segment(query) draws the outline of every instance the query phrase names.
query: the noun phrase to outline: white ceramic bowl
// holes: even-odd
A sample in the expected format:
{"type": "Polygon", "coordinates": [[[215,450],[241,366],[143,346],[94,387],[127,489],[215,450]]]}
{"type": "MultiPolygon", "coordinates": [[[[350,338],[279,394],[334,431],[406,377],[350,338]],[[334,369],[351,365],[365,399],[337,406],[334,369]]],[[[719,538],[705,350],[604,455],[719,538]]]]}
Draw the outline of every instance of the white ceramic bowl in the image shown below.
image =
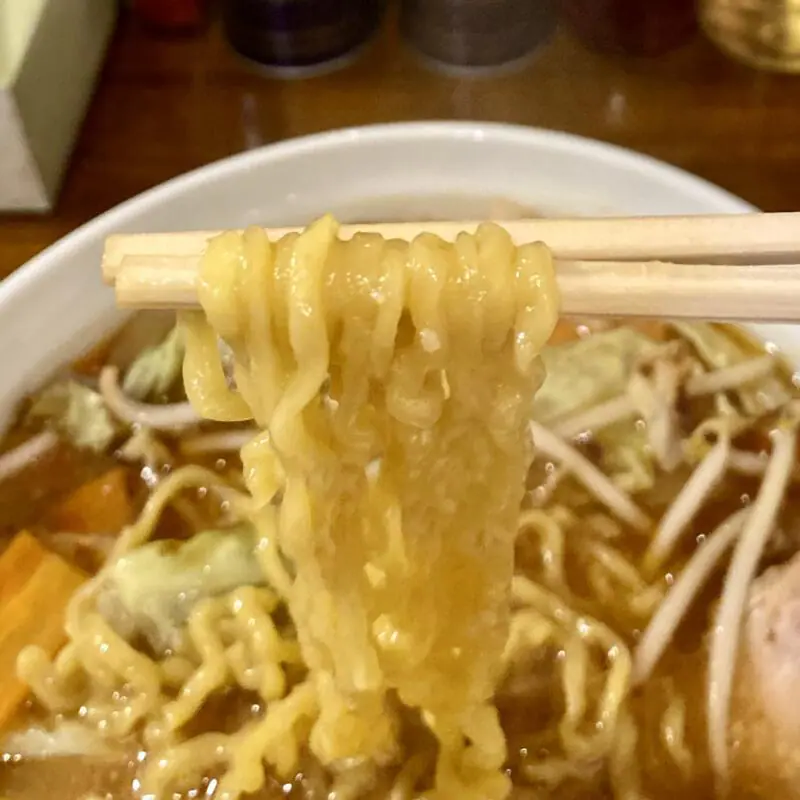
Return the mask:
{"type": "MultiPolygon", "coordinates": [[[[63,362],[78,355],[122,319],[114,308],[113,295],[100,281],[100,256],[104,237],[113,232],[158,231],[238,227],[248,224],[297,225],[332,210],[344,222],[422,214],[435,206],[438,216],[480,217],[488,213],[493,199],[502,198],[545,212],[572,215],[655,215],[747,212],[753,207],[723,190],[675,168],[623,149],[560,133],[517,127],[477,123],[414,123],[348,129],[284,142],[223,160],[163,184],[107,212],[48,248],[0,285],[0,363],[4,367],[0,395],[0,429],[17,400],[63,362]]],[[[785,350],[800,348],[800,331],[787,326],[762,327],[757,332],[785,350]]]]}

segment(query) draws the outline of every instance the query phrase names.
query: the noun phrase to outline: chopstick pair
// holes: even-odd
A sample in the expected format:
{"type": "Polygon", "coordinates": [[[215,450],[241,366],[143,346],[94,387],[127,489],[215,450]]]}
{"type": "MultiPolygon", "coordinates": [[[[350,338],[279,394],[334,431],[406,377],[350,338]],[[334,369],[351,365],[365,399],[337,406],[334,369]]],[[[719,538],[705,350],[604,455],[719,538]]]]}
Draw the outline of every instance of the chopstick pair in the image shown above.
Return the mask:
{"type": "MultiPolygon", "coordinates": [[[[800,213],[756,213],[743,215],[555,220],[540,219],[499,222],[518,244],[534,241],[544,241],[554,254],[564,315],[669,318],[697,318],[725,321],[800,322],[800,213]]],[[[217,232],[204,232],[115,235],[106,240],[102,267],[105,281],[114,286],[119,306],[146,308],[183,308],[197,306],[195,284],[199,263],[207,243],[217,232]]],[[[357,232],[375,232],[387,238],[410,239],[422,232],[432,232],[451,242],[460,231],[475,231],[478,221],[395,223],[340,226],[339,237],[346,240],[357,232]]],[[[299,229],[268,229],[271,240],[299,229]]]]}

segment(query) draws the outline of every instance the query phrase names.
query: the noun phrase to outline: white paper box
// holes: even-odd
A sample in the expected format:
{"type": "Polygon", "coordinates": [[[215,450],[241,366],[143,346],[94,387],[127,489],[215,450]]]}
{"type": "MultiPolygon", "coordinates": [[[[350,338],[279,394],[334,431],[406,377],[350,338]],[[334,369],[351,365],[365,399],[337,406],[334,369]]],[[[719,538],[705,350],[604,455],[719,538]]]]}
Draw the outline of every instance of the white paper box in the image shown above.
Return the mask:
{"type": "Polygon", "coordinates": [[[47,211],[53,206],[113,30],[117,12],[117,0],[0,0],[0,211],[47,211]]]}

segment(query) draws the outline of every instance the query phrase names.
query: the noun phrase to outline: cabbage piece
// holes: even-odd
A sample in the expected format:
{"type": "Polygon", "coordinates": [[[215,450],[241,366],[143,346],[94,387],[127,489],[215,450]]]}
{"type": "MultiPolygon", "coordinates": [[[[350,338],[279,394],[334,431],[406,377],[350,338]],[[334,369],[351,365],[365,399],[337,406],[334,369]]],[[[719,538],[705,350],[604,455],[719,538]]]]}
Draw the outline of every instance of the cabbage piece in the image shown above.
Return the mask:
{"type": "Polygon", "coordinates": [[[537,421],[547,424],[623,394],[626,390],[629,378],[637,360],[655,351],[659,343],[632,328],[620,327],[552,347],[543,348],[542,357],[546,370],[546,378],[534,400],[533,415],[537,421]]]}
{"type": "MultiPolygon", "coordinates": [[[[545,349],[542,354],[548,377],[534,399],[533,417],[538,421],[551,424],[603,402],[625,394],[636,365],[644,359],[655,355],[663,344],[632,328],[620,327],[545,349]]],[[[653,454],[645,431],[639,429],[632,419],[621,421],[596,432],[595,437],[603,452],[598,465],[623,490],[632,494],[648,490],[652,487],[656,475],[653,454]]]]}
{"type": "Polygon", "coordinates": [[[46,420],[57,431],[78,448],[91,450],[98,453],[106,450],[117,434],[118,429],[100,394],[82,384],[72,380],[67,380],[52,385],[43,390],[35,400],[29,412],[30,416],[46,420]]]}
{"type": "MultiPolygon", "coordinates": [[[[719,369],[730,366],[755,358],[760,355],[745,343],[732,336],[722,327],[713,323],[703,322],[674,322],[673,326],[678,333],[691,343],[701,360],[711,369],[719,369]]],[[[757,381],[745,385],[734,392],[739,397],[742,407],[747,414],[754,416],[779,408],[791,399],[791,393],[783,379],[777,374],[763,376],[757,381]]]]}
{"type": "Polygon", "coordinates": [[[597,432],[595,437],[602,450],[599,466],[619,488],[628,493],[635,494],[652,489],[655,483],[656,469],[654,454],[646,432],[631,419],[607,427],[597,432]]]}
{"type": "Polygon", "coordinates": [[[132,363],[123,380],[122,387],[126,395],[140,401],[153,396],[162,396],[174,385],[181,373],[184,351],[183,340],[177,325],[159,345],[145,349],[132,363]]]}
{"type": "Polygon", "coordinates": [[[183,626],[194,604],[201,599],[225,593],[243,585],[262,586],[266,581],[255,554],[257,539],[254,529],[246,524],[231,529],[203,531],[187,541],[163,540],[151,542],[121,557],[110,569],[106,583],[98,600],[99,609],[120,634],[129,639],[137,633],[143,634],[157,651],[176,646],[183,626]]]}

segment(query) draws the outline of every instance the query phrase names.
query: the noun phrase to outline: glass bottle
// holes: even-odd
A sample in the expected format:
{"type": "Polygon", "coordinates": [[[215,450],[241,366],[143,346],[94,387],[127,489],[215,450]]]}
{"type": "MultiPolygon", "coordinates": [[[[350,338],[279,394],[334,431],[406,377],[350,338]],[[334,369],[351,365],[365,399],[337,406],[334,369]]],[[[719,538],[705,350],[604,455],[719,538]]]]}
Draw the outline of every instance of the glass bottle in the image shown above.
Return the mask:
{"type": "Polygon", "coordinates": [[[700,0],[700,18],[701,26],[712,41],[722,50],[733,57],[752,66],[767,70],[794,73],[800,73],[800,0],[700,0]]]}

